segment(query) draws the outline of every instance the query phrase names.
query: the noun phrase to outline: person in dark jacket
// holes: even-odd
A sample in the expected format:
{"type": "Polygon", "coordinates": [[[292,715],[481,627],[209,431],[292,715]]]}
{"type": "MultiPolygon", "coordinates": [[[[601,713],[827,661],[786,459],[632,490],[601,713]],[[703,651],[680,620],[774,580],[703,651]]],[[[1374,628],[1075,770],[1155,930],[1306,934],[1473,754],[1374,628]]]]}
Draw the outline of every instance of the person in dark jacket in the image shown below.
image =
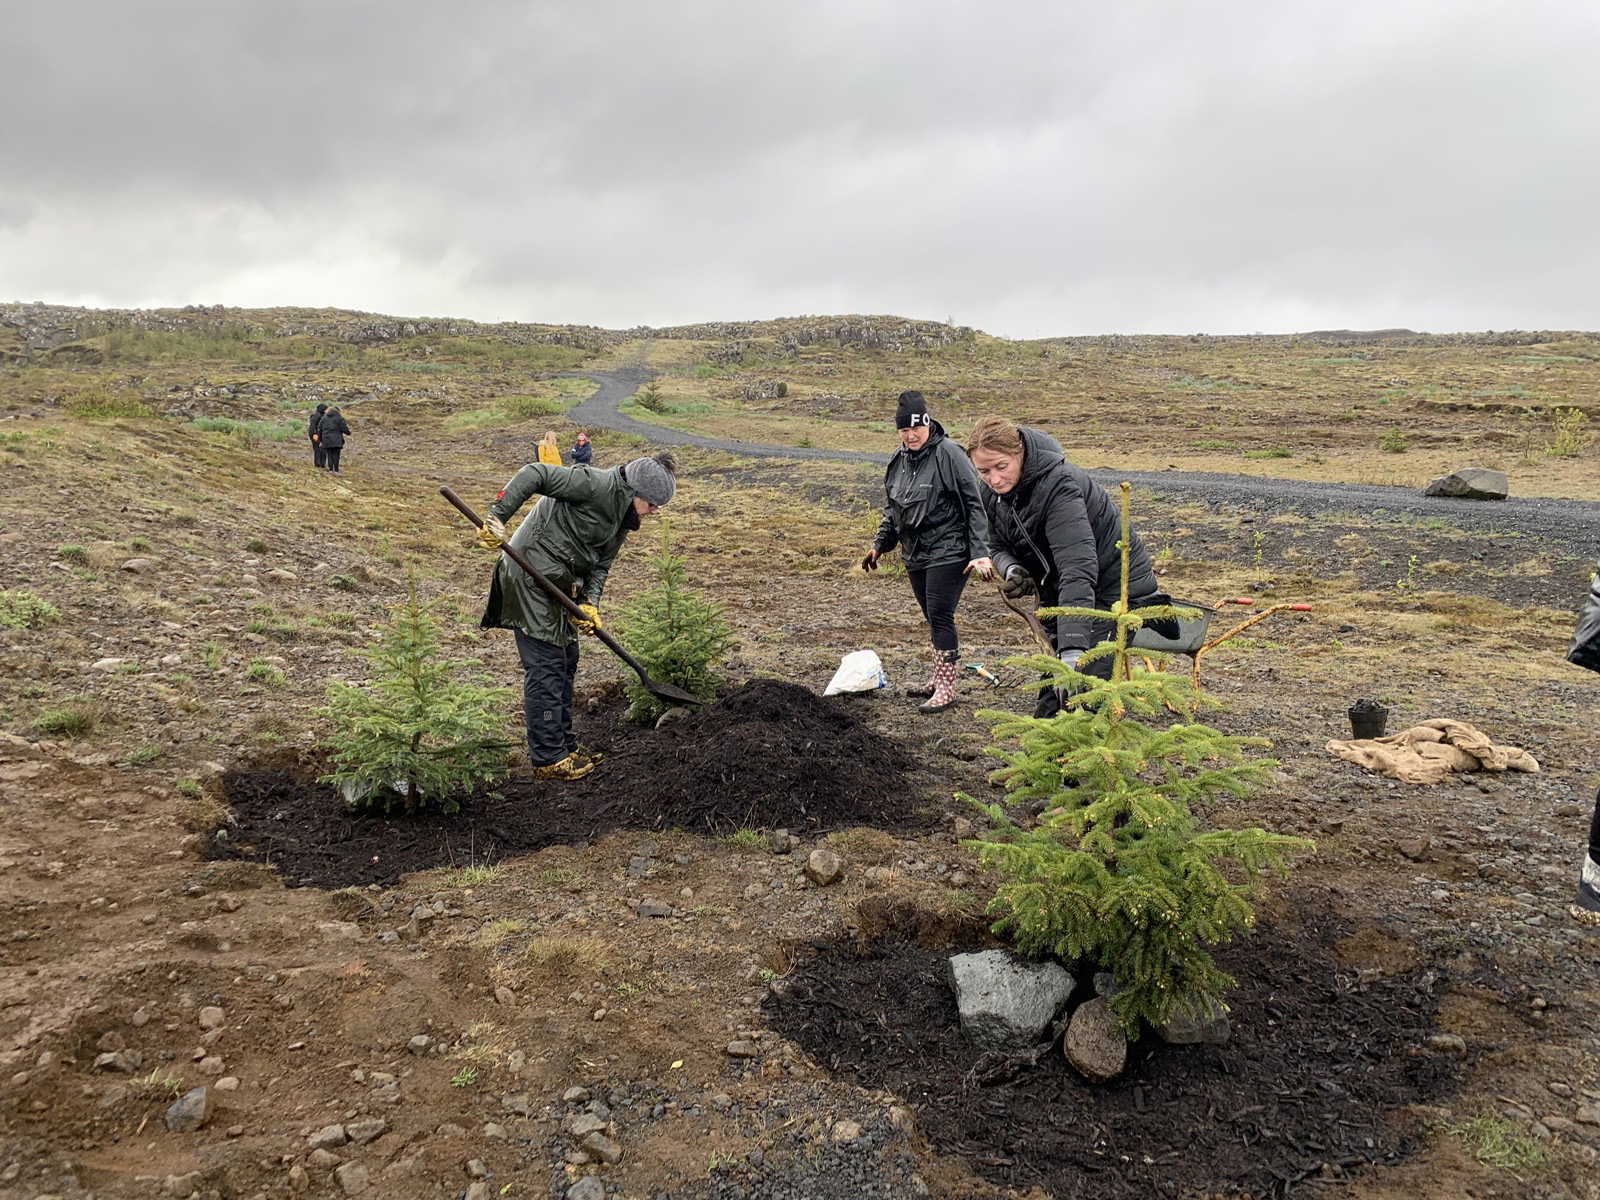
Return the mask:
{"type": "MultiPolygon", "coordinates": [[[[1061,445],[1047,434],[993,415],[979,419],[968,441],[968,452],[981,481],[995,570],[1013,600],[1037,592],[1040,607],[1085,607],[1106,610],[1121,597],[1120,507],[1083,469],[1066,460],[1061,445]]],[[[1064,617],[1045,621],[1059,658],[1074,670],[1082,652],[1114,636],[1110,621],[1064,617]]],[[[1151,604],[1160,593],[1151,560],[1136,532],[1130,530],[1129,565],[1129,602],[1134,607],[1151,604]]],[[[1050,717],[1060,710],[1060,699],[1053,687],[1042,688],[1035,716],[1050,717]]],[[[1109,680],[1112,663],[1110,656],[1090,660],[1084,673],[1109,680]]]]}
{"type": "MultiPolygon", "coordinates": [[[[1600,792],[1597,792],[1589,831],[1588,846],[1581,863],[1574,906],[1568,911],[1573,918],[1591,926],[1600,925],[1600,792]]],[[[1593,671],[1600,671],[1600,567],[1591,578],[1590,592],[1582,612],[1566,657],[1569,662],[1593,671]]]]}
{"type": "Polygon", "coordinates": [[[930,417],[923,394],[908,390],[899,396],[896,418],[902,444],[885,471],[886,502],[879,529],[862,565],[868,570],[876,570],[880,556],[899,545],[912,590],[930,626],[934,662],[932,680],[926,687],[907,689],[907,695],[928,697],[918,710],[928,714],[942,711],[954,704],[959,643],[953,618],[969,572],[992,578],[987,525],[976,474],[967,456],[947,438],[941,424],[930,417]]]}
{"type": "Polygon", "coordinates": [[[524,676],[524,709],[530,762],[538,779],[579,780],[590,773],[599,759],[581,750],[572,730],[573,687],[579,660],[578,635],[601,627],[597,609],[611,565],[630,532],[639,529],[641,518],[655,513],[675,495],[675,460],[666,451],[610,470],[536,462],[521,469],[491,503],[479,541],[485,548],[499,550],[504,541],[520,552],[548,581],[572,597],[589,619],[579,624],[503,552],[494,574],[482,628],[512,628],[524,676]],[[509,537],[504,522],[535,494],[540,497],[527,517],[509,537]]]}
{"type": "Polygon", "coordinates": [[[333,406],[324,413],[319,427],[320,441],[329,472],[336,475],[341,474],[340,463],[341,451],[351,431],[339,408],[333,406]]]}
{"type": "Polygon", "coordinates": [[[591,465],[593,456],[592,448],[588,434],[580,431],[577,437],[571,455],[573,465],[591,465]]]}
{"type": "Polygon", "coordinates": [[[328,407],[325,403],[319,403],[310,417],[308,423],[308,436],[312,446],[314,469],[322,469],[326,466],[325,453],[321,445],[320,430],[323,416],[328,407]]]}

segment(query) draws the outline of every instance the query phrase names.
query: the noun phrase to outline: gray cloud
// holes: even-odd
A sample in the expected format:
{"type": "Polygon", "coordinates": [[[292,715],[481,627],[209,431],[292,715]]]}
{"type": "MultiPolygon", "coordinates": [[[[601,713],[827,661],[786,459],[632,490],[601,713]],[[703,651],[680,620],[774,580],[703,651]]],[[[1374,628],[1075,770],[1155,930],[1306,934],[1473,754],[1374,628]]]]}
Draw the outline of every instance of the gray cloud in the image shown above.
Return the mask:
{"type": "Polygon", "coordinates": [[[1232,330],[1398,325],[1428,328],[1600,327],[1594,211],[1600,177],[1596,112],[1600,11],[1584,3],[954,3],[463,3],[85,3],[7,6],[0,46],[0,297],[112,304],[335,304],[386,311],[626,325],[809,312],[870,311],[956,319],[1015,336],[1070,332],[1232,330]]]}

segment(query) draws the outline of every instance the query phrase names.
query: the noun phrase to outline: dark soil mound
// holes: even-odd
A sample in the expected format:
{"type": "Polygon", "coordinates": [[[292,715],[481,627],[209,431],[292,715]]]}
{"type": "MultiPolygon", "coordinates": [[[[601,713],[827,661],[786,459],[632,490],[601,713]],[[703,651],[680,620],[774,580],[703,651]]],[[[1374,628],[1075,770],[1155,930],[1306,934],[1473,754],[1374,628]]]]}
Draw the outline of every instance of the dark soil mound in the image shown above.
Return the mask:
{"type": "Polygon", "coordinates": [[[824,699],[797,685],[761,679],[660,730],[629,724],[616,700],[579,719],[576,732],[585,745],[607,755],[592,776],[572,784],[517,778],[465,798],[458,813],[383,818],[348,815],[333,788],[313,782],[319,770],[238,770],[225,775],[223,784],[232,822],[211,840],[210,855],[270,862],[292,882],[325,887],[394,883],[405,872],[471,861],[480,863],[590,838],[617,827],[724,834],[743,827],[814,832],[860,824],[892,829],[918,827],[922,799],[908,774],[916,764],[904,747],[860,723],[846,699],[824,699]]]}
{"type": "MultiPolygon", "coordinates": [[[[1340,968],[1326,949],[1339,934],[1332,919],[1319,915],[1305,928],[1262,929],[1218,956],[1240,985],[1231,997],[1233,1034],[1226,1046],[1168,1046],[1150,1033],[1130,1049],[1128,1070],[1110,1085],[1091,1085],[1074,1071],[1056,1046],[1034,1067],[1016,1069],[1010,1078],[986,1086],[972,1073],[981,1057],[962,1036],[947,967],[949,954],[896,944],[860,958],[846,946],[812,959],[790,978],[783,998],[769,997],[765,1007],[771,1026],[840,1074],[871,1088],[888,1088],[913,1105],[922,1128],[941,1151],[963,1155],[977,1175],[1020,1191],[1036,1184],[1057,1197],[1140,1197],[1219,1193],[1284,1194],[1296,1181],[1374,1162],[1395,1162],[1413,1149],[1387,1119],[1394,1109],[1435,1097],[1454,1088],[1454,1065],[1446,1058],[1416,1053],[1433,1027],[1435,974],[1398,976],[1358,987],[1354,973],[1340,968]]],[[[1074,1001],[1094,996],[1080,983],[1074,1001]]]]}

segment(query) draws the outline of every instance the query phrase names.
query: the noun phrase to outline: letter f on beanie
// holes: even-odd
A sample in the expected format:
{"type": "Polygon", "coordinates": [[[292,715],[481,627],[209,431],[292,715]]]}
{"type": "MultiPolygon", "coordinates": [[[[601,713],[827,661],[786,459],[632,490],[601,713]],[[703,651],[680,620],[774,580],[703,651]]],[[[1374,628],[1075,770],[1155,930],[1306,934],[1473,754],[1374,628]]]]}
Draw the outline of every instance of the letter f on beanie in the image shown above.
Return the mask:
{"type": "Polygon", "coordinates": [[[623,477],[638,497],[655,506],[661,507],[667,504],[675,494],[675,463],[669,454],[664,453],[653,457],[638,458],[628,463],[623,469],[623,477]]]}
{"type": "Polygon", "coordinates": [[[931,421],[924,396],[920,391],[908,390],[899,395],[896,413],[896,428],[901,429],[929,426],[931,421]]]}

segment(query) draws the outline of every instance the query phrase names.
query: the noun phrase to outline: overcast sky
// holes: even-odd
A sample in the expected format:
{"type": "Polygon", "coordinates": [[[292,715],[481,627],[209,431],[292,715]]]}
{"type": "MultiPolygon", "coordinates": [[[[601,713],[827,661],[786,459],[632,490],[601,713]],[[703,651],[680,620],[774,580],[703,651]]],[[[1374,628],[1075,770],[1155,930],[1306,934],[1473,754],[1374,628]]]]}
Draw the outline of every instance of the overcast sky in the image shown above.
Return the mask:
{"type": "Polygon", "coordinates": [[[1113,2],[664,0],[222,0],[0,0],[0,298],[100,305],[332,305],[394,313],[629,326],[821,313],[891,313],[956,321],[1014,337],[1103,332],[1238,332],[1405,326],[1427,330],[1600,327],[1600,3],[1395,0],[1113,2]]]}

